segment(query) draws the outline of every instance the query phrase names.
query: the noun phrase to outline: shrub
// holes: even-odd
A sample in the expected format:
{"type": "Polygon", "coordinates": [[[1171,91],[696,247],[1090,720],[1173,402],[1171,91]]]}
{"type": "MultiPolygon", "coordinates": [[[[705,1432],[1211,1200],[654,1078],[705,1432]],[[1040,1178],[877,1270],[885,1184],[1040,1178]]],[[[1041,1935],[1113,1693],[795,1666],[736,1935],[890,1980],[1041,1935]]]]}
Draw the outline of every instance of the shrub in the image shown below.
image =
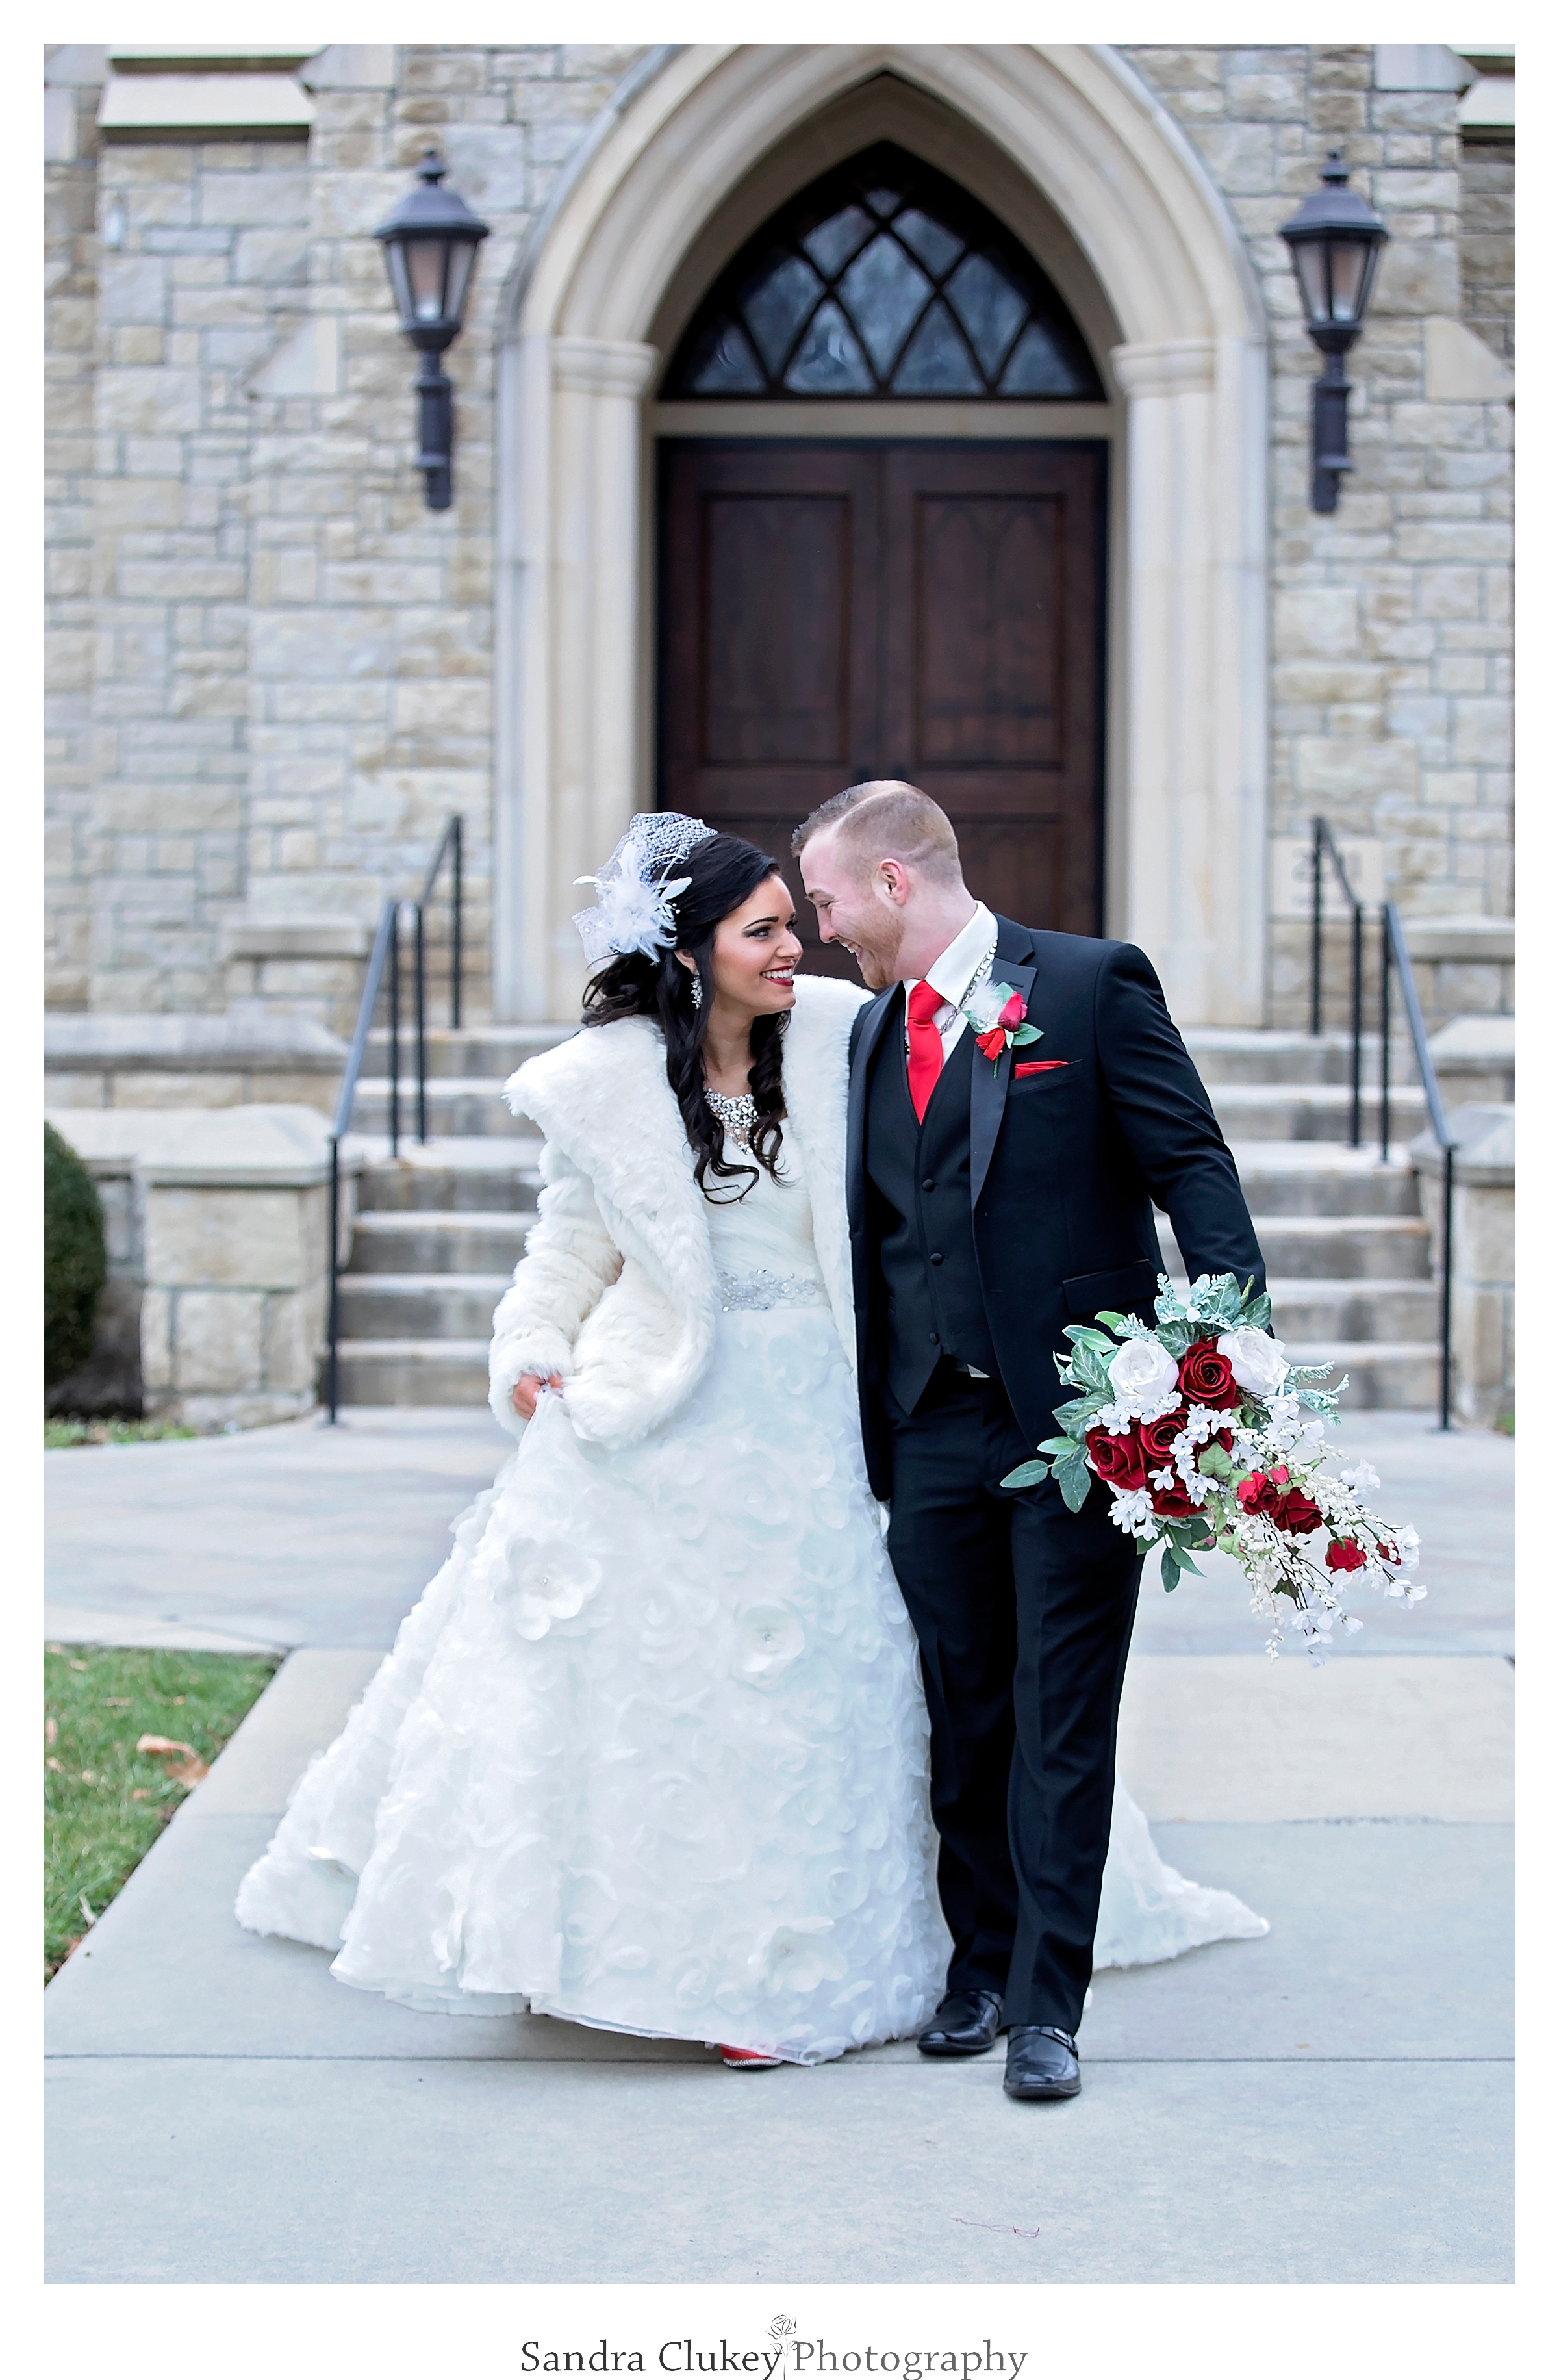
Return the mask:
{"type": "Polygon", "coordinates": [[[78,1155],[56,1131],[44,1123],[44,1385],[47,1390],[84,1363],[91,1350],[96,1303],[108,1273],[102,1208],[94,1184],[78,1155]]]}

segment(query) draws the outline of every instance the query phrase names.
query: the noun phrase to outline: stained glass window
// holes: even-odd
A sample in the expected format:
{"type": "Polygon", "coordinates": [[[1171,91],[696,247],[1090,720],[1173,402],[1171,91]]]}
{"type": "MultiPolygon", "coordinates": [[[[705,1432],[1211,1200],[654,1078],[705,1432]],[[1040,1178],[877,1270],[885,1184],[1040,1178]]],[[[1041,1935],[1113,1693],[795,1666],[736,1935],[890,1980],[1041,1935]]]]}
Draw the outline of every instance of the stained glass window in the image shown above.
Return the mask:
{"type": "Polygon", "coordinates": [[[987,209],[943,175],[894,144],[884,141],[820,177],[777,212],[735,257],[707,295],[672,359],[663,392],[669,397],[901,398],[1006,398],[1099,401],[1105,394],[1088,349],[1056,288],[1018,241],[987,209]]]}

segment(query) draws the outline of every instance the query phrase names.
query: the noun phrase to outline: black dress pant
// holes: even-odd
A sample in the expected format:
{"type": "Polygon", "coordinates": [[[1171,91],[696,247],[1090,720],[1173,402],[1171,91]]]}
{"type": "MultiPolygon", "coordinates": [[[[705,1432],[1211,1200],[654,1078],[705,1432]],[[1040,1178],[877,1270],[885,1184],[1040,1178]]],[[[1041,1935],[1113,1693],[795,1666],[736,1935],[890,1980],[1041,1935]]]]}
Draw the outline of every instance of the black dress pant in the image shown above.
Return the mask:
{"type": "Polygon", "coordinates": [[[1108,1498],[1096,1485],[1080,1514],[1069,1513],[1052,1479],[1026,1491],[1001,1490],[1000,1477],[1032,1454],[999,1382],[971,1379],[945,1359],[912,1415],[884,1394],[892,1430],[893,1475],[888,1550],[919,1643],[931,1728],[932,1809],[940,1841],[937,1886],[953,1942],[948,1989],[986,1988],[1004,1994],[1008,2023],[1049,2023],[1075,2033],[1088,1983],[1112,1809],[1118,1713],[1143,1556],[1107,1519],[1108,1498]]]}

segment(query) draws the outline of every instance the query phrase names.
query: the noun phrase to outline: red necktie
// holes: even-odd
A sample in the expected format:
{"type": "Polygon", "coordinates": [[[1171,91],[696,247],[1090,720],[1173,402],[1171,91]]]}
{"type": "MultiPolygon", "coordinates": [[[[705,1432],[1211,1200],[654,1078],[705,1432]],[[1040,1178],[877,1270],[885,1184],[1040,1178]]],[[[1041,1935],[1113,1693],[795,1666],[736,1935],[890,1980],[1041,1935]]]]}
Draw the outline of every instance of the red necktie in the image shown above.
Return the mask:
{"type": "Polygon", "coordinates": [[[940,1073],[942,1062],[942,1041],[933,1020],[943,1003],[942,995],[927,981],[920,981],[911,989],[907,1003],[909,1089],[918,1123],[922,1122],[940,1073]]]}

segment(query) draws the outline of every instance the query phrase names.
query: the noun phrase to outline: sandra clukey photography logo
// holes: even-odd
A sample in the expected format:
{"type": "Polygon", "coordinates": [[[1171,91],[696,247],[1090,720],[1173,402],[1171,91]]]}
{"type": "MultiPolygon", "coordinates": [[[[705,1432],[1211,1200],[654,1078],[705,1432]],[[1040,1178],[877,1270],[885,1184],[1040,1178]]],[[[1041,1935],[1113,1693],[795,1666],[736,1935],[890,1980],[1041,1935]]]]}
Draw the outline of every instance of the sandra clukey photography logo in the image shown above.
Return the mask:
{"type": "Polygon", "coordinates": [[[529,2374],[640,2374],[656,2370],[668,2374],[749,2374],[759,2380],[813,2380],[813,2375],[867,2373],[896,2375],[896,2380],[925,2380],[925,2374],[951,2374],[955,2380],[976,2380],[976,2375],[1001,2375],[1001,2380],[1020,2380],[1028,2351],[997,2348],[989,2339],[969,2348],[900,2348],[872,2344],[835,2349],[824,2338],[799,2338],[794,2323],[782,2315],[768,2325],[767,2344],[749,2347],[722,2337],[708,2344],[685,2336],[661,2342],[658,2350],[616,2346],[604,2338],[586,2348],[557,2348],[529,2339],[521,2346],[521,2371],[529,2374]]]}

